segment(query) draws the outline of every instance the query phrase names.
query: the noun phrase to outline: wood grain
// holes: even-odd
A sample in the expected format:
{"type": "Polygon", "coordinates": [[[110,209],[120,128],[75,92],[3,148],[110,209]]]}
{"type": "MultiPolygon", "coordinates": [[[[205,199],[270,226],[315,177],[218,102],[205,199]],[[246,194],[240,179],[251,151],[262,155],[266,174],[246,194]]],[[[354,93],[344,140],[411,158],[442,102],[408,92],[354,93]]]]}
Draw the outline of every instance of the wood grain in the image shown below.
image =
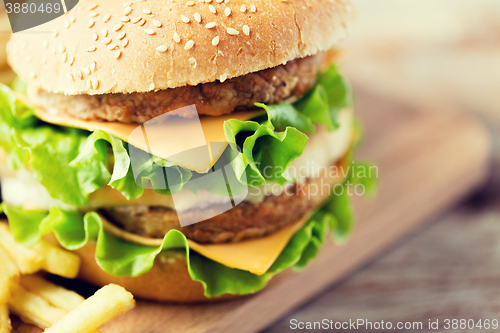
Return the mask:
{"type": "Polygon", "coordinates": [[[349,242],[341,247],[328,243],[317,259],[305,272],[299,273],[286,272],[273,280],[268,288],[256,295],[233,301],[215,304],[186,306],[139,302],[135,309],[103,327],[103,332],[226,332],[230,331],[251,332],[261,329],[319,293],[327,287],[362,265],[406,234],[438,214],[465,195],[485,178],[487,170],[487,159],[489,148],[489,138],[484,128],[472,119],[455,113],[419,112],[407,106],[387,102],[366,93],[360,92],[357,103],[359,114],[366,128],[366,139],[360,155],[374,161],[379,165],[380,185],[379,195],[374,199],[354,198],[358,220],[355,232],[349,242]]]}
{"type": "MultiPolygon", "coordinates": [[[[443,327],[444,319],[459,318],[479,320],[496,318],[500,321],[500,291],[498,287],[498,278],[500,271],[498,250],[500,246],[500,199],[486,207],[469,204],[448,214],[420,232],[403,241],[389,253],[350,277],[304,307],[288,315],[266,331],[265,333],[290,332],[290,320],[294,318],[300,321],[316,321],[328,318],[337,321],[346,321],[362,318],[372,321],[420,321],[425,322],[438,320],[442,323],[439,330],[433,332],[451,332],[443,327]]],[[[465,332],[479,332],[479,330],[468,330],[465,332]]],[[[363,332],[375,332],[368,330],[363,332]]]]}

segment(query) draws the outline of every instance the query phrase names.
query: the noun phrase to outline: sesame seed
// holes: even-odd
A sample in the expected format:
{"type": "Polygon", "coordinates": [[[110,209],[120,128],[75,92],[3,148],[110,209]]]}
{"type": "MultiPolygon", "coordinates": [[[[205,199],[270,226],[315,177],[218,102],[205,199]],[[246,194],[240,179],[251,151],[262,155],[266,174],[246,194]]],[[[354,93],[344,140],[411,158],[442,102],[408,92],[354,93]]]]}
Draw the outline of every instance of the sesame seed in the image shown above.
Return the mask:
{"type": "Polygon", "coordinates": [[[74,81],[74,78],[72,74],[71,73],[67,73],[66,76],[69,80],[74,81]]]}
{"type": "Polygon", "coordinates": [[[248,36],[250,33],[250,29],[248,25],[245,25],[242,27],[244,34],[248,36]]]}
{"type": "Polygon", "coordinates": [[[132,9],[131,7],[126,7],[123,12],[123,15],[126,16],[127,16],[131,13],[132,9]]]}
{"type": "Polygon", "coordinates": [[[205,0],[205,3],[211,3],[213,1],[211,0],[205,0]]]}
{"type": "Polygon", "coordinates": [[[101,33],[104,37],[107,37],[108,35],[108,30],[107,29],[103,29],[102,28],[101,33]]]}
{"type": "Polygon", "coordinates": [[[47,40],[44,40],[42,43],[43,47],[45,48],[49,47],[47,46],[49,45],[47,40]]]}
{"type": "Polygon", "coordinates": [[[121,40],[126,36],[126,33],[125,32],[121,32],[118,36],[118,39],[121,40]]]}
{"type": "Polygon", "coordinates": [[[129,40],[127,39],[125,39],[122,44],[122,48],[123,46],[124,48],[129,44],[129,40]]]}
{"type": "Polygon", "coordinates": [[[88,68],[82,68],[82,72],[87,75],[90,75],[91,73],[90,69],[88,68]]]}
{"type": "Polygon", "coordinates": [[[89,10],[92,10],[98,7],[98,4],[93,4],[90,8],[89,6],[89,10]]]}
{"type": "Polygon", "coordinates": [[[224,3],[226,4],[230,2],[230,0],[225,0],[224,3]]]}
{"type": "Polygon", "coordinates": [[[182,40],[181,39],[177,32],[175,32],[173,36],[173,40],[177,43],[178,43],[182,40]]]}
{"type": "Polygon", "coordinates": [[[155,31],[152,29],[145,29],[145,30],[144,32],[149,35],[151,35],[155,34],[155,31]]]}
{"type": "Polygon", "coordinates": [[[215,22],[211,22],[205,25],[205,27],[209,29],[215,27],[216,25],[216,23],[215,22]]]}
{"type": "Polygon", "coordinates": [[[67,54],[65,51],[62,55],[61,60],[62,62],[66,62],[67,60],[67,54]]]}
{"type": "Polygon", "coordinates": [[[151,10],[146,8],[144,10],[143,8],[143,13],[147,14],[151,14],[151,10]]]}
{"type": "Polygon", "coordinates": [[[252,5],[250,9],[251,12],[256,12],[256,10],[257,10],[255,5],[252,5]]]}
{"type": "Polygon", "coordinates": [[[91,17],[95,17],[99,15],[97,12],[93,12],[88,15],[91,17]]]}
{"type": "Polygon", "coordinates": [[[107,45],[111,43],[112,39],[110,38],[105,38],[103,41],[104,45],[107,45]]]}
{"type": "Polygon", "coordinates": [[[134,3],[132,2],[127,2],[122,5],[125,7],[129,7],[134,3]]]}
{"type": "Polygon", "coordinates": [[[197,66],[197,62],[195,58],[191,57],[192,58],[189,58],[188,62],[189,60],[189,62],[193,67],[194,68],[198,67],[197,66]]]}
{"type": "Polygon", "coordinates": [[[71,23],[75,23],[76,19],[74,16],[70,16],[72,17],[69,17],[69,19],[71,23]]]}
{"type": "Polygon", "coordinates": [[[93,36],[94,41],[97,41],[99,37],[97,33],[95,32],[94,31],[93,36]]]}
{"type": "Polygon", "coordinates": [[[226,82],[227,76],[227,74],[222,74],[220,77],[220,81],[222,84],[225,80],[226,82]]]}
{"type": "Polygon", "coordinates": [[[94,46],[93,46],[89,48],[88,47],[87,52],[92,52],[96,51],[97,48],[94,46]]]}
{"type": "Polygon", "coordinates": [[[160,52],[166,52],[167,50],[167,46],[165,45],[161,45],[157,47],[156,50],[160,52]]]}
{"type": "Polygon", "coordinates": [[[47,58],[48,57],[44,56],[42,58],[42,63],[45,64],[47,63],[47,58]]]}
{"type": "Polygon", "coordinates": [[[69,65],[72,66],[73,65],[75,61],[75,57],[72,57],[71,61],[69,65]]]}
{"type": "Polygon", "coordinates": [[[92,28],[94,26],[95,22],[93,19],[91,19],[88,24],[88,28],[92,28]]]}
{"type": "Polygon", "coordinates": [[[189,23],[190,21],[190,20],[187,16],[183,15],[181,15],[181,20],[185,23],[189,23]]]}
{"type": "Polygon", "coordinates": [[[215,14],[216,12],[216,10],[214,6],[213,5],[209,5],[209,10],[213,13],[215,14]]]}
{"type": "Polygon", "coordinates": [[[58,31],[57,30],[53,32],[53,36],[56,37],[58,36],[58,31]]]}
{"type": "Polygon", "coordinates": [[[195,22],[196,20],[199,24],[200,23],[202,19],[200,14],[197,12],[195,14],[194,12],[194,16],[195,22]]]}
{"type": "Polygon", "coordinates": [[[129,22],[130,20],[130,18],[126,16],[122,16],[124,17],[120,17],[120,21],[125,22],[129,22]]]}
{"type": "Polygon", "coordinates": [[[190,7],[191,7],[195,5],[195,2],[193,1],[189,1],[185,4],[190,7]]]}
{"type": "Polygon", "coordinates": [[[185,50],[189,50],[193,48],[194,44],[195,43],[191,40],[190,40],[188,41],[187,41],[184,47],[185,50]]]}
{"type": "Polygon", "coordinates": [[[97,89],[99,85],[99,82],[97,78],[92,78],[91,82],[92,86],[93,89],[97,89]]]}
{"type": "Polygon", "coordinates": [[[115,31],[119,31],[124,25],[123,23],[120,23],[113,28],[115,31]]]}
{"type": "Polygon", "coordinates": [[[227,33],[231,35],[238,35],[239,33],[239,31],[233,28],[227,28],[227,33]]]}
{"type": "Polygon", "coordinates": [[[136,17],[134,18],[130,21],[134,24],[138,22],[143,18],[140,17],[136,17]]]}
{"type": "Polygon", "coordinates": [[[80,71],[79,70],[77,74],[79,78],[80,79],[82,80],[83,78],[83,73],[80,71]]]}
{"type": "Polygon", "coordinates": [[[91,90],[90,89],[92,88],[92,84],[90,79],[89,78],[86,82],[87,89],[91,90]]]}
{"type": "Polygon", "coordinates": [[[94,60],[90,67],[91,70],[94,71],[95,71],[96,67],[96,63],[94,60]]]}
{"type": "Polygon", "coordinates": [[[68,21],[65,21],[64,24],[64,28],[67,28],[65,29],[69,28],[70,24],[68,21]]]}
{"type": "Polygon", "coordinates": [[[228,7],[226,7],[224,11],[224,12],[226,16],[230,16],[231,14],[231,9],[228,7]]]}
{"type": "Polygon", "coordinates": [[[246,13],[246,9],[247,9],[245,5],[243,5],[240,7],[240,11],[244,13],[245,11],[246,13]]]}
{"type": "Polygon", "coordinates": [[[217,36],[212,39],[212,43],[215,47],[216,46],[219,44],[220,38],[221,37],[217,36]]]}
{"type": "Polygon", "coordinates": [[[58,47],[58,51],[61,53],[65,52],[66,50],[66,49],[63,45],[59,45],[58,47]]]}
{"type": "Polygon", "coordinates": [[[120,58],[122,53],[119,49],[118,51],[115,52],[114,57],[116,59],[120,58]]]}
{"type": "Polygon", "coordinates": [[[147,21],[143,18],[142,18],[139,24],[139,26],[144,26],[146,22],[147,21]]]}
{"type": "Polygon", "coordinates": [[[110,20],[111,16],[110,14],[106,14],[103,20],[104,23],[106,23],[110,20]]]}
{"type": "Polygon", "coordinates": [[[108,49],[110,50],[114,50],[114,49],[118,48],[118,45],[114,43],[112,43],[108,45],[108,49]]]}
{"type": "Polygon", "coordinates": [[[30,78],[36,78],[36,72],[35,71],[31,71],[29,74],[30,78]]]}
{"type": "Polygon", "coordinates": [[[225,0],[216,0],[217,3],[221,3],[225,0]]]}

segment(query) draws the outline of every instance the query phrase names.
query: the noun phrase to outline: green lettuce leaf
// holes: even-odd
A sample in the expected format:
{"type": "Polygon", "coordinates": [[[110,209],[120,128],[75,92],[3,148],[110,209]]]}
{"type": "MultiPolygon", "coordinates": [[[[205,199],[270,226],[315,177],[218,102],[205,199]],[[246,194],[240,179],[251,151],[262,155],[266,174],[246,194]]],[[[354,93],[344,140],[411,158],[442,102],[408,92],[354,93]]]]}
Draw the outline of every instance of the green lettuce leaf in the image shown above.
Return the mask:
{"type": "Polygon", "coordinates": [[[339,127],[338,115],[341,110],[352,105],[353,101],[352,90],[348,82],[340,73],[336,65],[331,65],[326,72],[319,76],[314,89],[310,91],[302,98],[293,105],[313,121],[313,122],[325,124],[331,130],[339,127]]]}
{"type": "Polygon", "coordinates": [[[96,212],[81,213],[64,211],[55,207],[48,212],[29,211],[3,204],[4,211],[8,218],[12,233],[17,242],[25,246],[31,246],[37,243],[43,235],[53,233],[61,245],[68,250],[77,250],[89,242],[96,242],[96,261],[104,271],[115,276],[135,277],[150,271],[156,257],[166,250],[182,250],[185,254],[189,273],[192,279],[203,283],[206,297],[215,297],[225,294],[233,294],[242,295],[254,293],[264,288],[271,278],[285,269],[291,267],[297,270],[302,270],[315,258],[325,241],[330,230],[345,236],[352,230],[352,214],[344,214],[345,209],[350,211],[348,197],[332,195],[326,204],[313,215],[293,237],[267,272],[262,275],[256,275],[246,271],[230,268],[204,257],[189,249],[186,237],[180,231],[172,230],[166,235],[161,247],[150,247],[127,242],[104,231],[101,217],[96,212]]]}

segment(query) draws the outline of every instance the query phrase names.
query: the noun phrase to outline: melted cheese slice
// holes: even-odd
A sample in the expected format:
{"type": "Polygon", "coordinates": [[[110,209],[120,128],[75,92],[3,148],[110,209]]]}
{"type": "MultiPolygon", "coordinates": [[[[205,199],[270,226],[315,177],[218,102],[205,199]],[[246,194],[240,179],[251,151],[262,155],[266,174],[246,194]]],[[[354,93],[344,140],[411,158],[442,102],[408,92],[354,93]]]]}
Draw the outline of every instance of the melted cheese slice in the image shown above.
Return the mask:
{"type": "Polygon", "coordinates": [[[221,244],[199,244],[192,241],[188,240],[190,248],[204,256],[228,267],[248,271],[257,275],[262,275],[269,269],[279,256],[295,233],[307,222],[309,216],[300,220],[294,224],[270,235],[265,237],[243,241],[237,243],[221,244]]]}
{"type": "Polygon", "coordinates": [[[192,118],[185,118],[163,115],[155,118],[143,124],[132,124],[83,120],[64,115],[52,113],[40,106],[33,106],[36,116],[43,121],[56,125],[79,128],[90,131],[101,130],[129,143],[133,146],[156,156],[174,163],[185,168],[201,173],[207,173],[222,155],[228,144],[225,135],[223,125],[225,121],[232,119],[245,121],[260,115],[262,111],[237,112],[226,115],[213,117],[209,116],[199,118],[195,107],[193,105],[174,111],[184,115],[188,114],[192,118]]]}
{"type": "MultiPolygon", "coordinates": [[[[269,269],[284,249],[294,235],[309,219],[311,215],[307,215],[292,225],[270,235],[256,239],[247,240],[235,243],[213,244],[200,244],[188,239],[190,249],[212,260],[222,264],[228,267],[248,271],[257,275],[262,275],[269,269]]],[[[158,247],[162,245],[162,239],[154,239],[145,237],[122,230],[102,217],[104,227],[106,231],[124,240],[147,246],[158,247]]]]}

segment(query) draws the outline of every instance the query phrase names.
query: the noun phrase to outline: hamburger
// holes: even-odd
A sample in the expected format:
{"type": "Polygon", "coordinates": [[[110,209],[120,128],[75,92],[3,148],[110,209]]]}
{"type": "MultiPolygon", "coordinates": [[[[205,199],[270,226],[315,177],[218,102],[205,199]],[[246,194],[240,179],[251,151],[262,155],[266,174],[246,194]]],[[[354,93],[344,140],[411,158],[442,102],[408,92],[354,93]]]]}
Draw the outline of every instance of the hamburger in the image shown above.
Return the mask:
{"type": "Polygon", "coordinates": [[[337,242],[343,241],[353,227],[347,187],[361,178],[348,170],[352,167],[366,167],[351,160],[359,136],[350,87],[338,70],[339,42],[346,36],[351,18],[351,6],[346,0],[282,1],[197,0],[193,1],[82,1],[65,15],[31,30],[50,31],[46,34],[14,34],[8,45],[8,61],[27,88],[19,92],[2,86],[0,116],[1,178],[3,209],[16,241],[29,247],[44,238],[78,254],[83,259],[79,278],[95,285],[120,284],[140,298],[176,302],[194,302],[253,294],[264,288],[271,279],[285,269],[303,269],[315,257],[330,233],[337,242]]]}

